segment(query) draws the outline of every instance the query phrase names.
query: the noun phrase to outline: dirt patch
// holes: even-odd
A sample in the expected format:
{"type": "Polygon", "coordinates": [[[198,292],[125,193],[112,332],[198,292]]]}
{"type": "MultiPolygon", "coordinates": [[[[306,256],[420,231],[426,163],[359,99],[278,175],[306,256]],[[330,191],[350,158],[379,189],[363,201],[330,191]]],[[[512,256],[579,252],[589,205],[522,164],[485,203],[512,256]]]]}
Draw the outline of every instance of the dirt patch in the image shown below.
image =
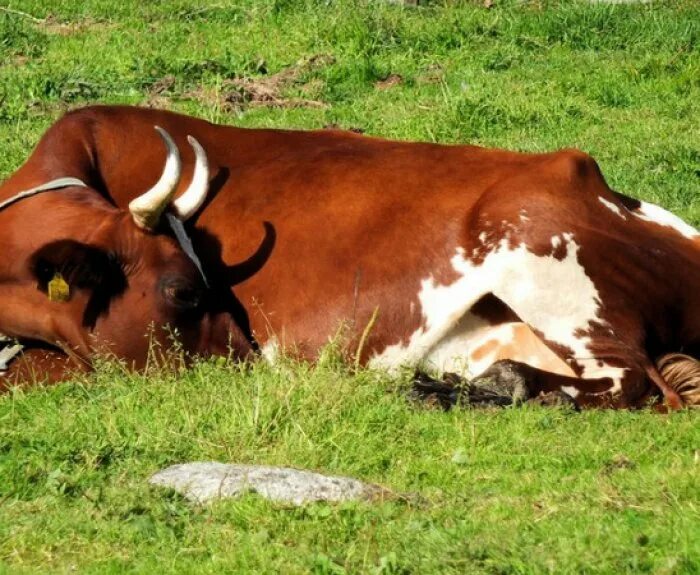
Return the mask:
{"type": "Polygon", "coordinates": [[[609,475],[619,470],[630,469],[634,469],[636,466],[635,462],[630,459],[626,456],[621,454],[617,454],[604,464],[601,473],[605,475],[609,475]]]}
{"type": "Polygon", "coordinates": [[[32,59],[31,57],[21,54],[15,55],[8,57],[4,62],[0,62],[0,68],[15,67],[20,67],[24,65],[32,59]]]}
{"type": "Polygon", "coordinates": [[[231,80],[225,93],[224,100],[229,106],[241,108],[247,106],[253,107],[261,106],[294,108],[298,107],[326,107],[325,102],[303,98],[285,97],[282,93],[285,83],[269,82],[265,79],[240,78],[231,80]]]}
{"type": "Polygon", "coordinates": [[[184,93],[183,97],[194,99],[207,104],[217,104],[228,110],[238,110],[250,107],[267,107],[296,108],[301,107],[326,108],[329,104],[317,99],[325,86],[321,79],[315,78],[303,83],[302,78],[306,74],[334,62],[331,56],[317,55],[299,62],[274,74],[255,77],[243,76],[224,81],[219,90],[203,87],[184,93]],[[305,97],[288,96],[287,91],[296,87],[305,97]]]}
{"type": "Polygon", "coordinates": [[[323,130],[333,130],[346,131],[358,134],[364,134],[365,130],[361,128],[357,127],[353,127],[345,128],[340,125],[336,123],[331,123],[323,126],[323,130]]]}
{"type": "Polygon", "coordinates": [[[416,82],[419,84],[432,84],[439,83],[444,80],[445,73],[443,67],[438,64],[431,64],[420,73],[416,78],[416,82]]]}
{"type": "Polygon", "coordinates": [[[146,107],[155,108],[167,108],[170,103],[172,91],[176,83],[176,78],[172,75],[168,75],[153,83],[148,89],[146,99],[143,103],[146,107]]]}
{"type": "Polygon", "coordinates": [[[37,28],[46,33],[66,36],[88,30],[92,31],[115,27],[115,23],[97,20],[89,17],[75,22],[65,22],[60,20],[55,16],[50,14],[45,18],[39,18],[33,15],[23,11],[6,7],[0,7],[0,11],[21,18],[31,21],[37,28]]]}
{"type": "Polygon", "coordinates": [[[199,87],[195,89],[186,92],[182,95],[186,99],[195,100],[209,107],[216,107],[220,106],[226,109],[230,108],[224,103],[222,106],[223,96],[222,91],[213,87],[199,87]]]}
{"type": "Polygon", "coordinates": [[[375,88],[381,90],[385,90],[401,84],[403,80],[402,76],[395,74],[391,74],[384,79],[374,83],[375,88]]]}
{"type": "Polygon", "coordinates": [[[86,18],[75,22],[64,22],[59,20],[55,17],[51,15],[37,24],[40,29],[46,33],[63,36],[67,36],[88,31],[93,32],[115,27],[115,23],[101,21],[90,18],[86,18]]]}

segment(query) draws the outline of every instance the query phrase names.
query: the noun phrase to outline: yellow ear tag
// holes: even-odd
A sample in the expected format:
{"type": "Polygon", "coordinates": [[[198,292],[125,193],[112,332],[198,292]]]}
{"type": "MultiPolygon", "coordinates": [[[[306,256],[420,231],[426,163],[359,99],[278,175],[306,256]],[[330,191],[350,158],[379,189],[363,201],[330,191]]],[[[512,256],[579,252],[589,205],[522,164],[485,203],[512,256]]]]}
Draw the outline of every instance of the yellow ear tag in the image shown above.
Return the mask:
{"type": "Polygon", "coordinates": [[[48,297],[50,301],[63,302],[68,301],[70,297],[70,287],[61,274],[57,272],[48,284],[48,297]]]}

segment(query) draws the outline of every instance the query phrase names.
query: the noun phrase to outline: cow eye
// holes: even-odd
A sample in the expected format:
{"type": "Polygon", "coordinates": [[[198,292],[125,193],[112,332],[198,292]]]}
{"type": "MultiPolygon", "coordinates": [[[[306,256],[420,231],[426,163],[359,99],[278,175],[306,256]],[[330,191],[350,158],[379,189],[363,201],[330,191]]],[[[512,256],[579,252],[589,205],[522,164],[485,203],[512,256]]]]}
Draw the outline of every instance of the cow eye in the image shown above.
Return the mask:
{"type": "Polygon", "coordinates": [[[199,306],[202,296],[201,289],[188,283],[177,280],[171,280],[163,283],[163,293],[167,301],[176,307],[183,309],[193,309],[199,306]]]}

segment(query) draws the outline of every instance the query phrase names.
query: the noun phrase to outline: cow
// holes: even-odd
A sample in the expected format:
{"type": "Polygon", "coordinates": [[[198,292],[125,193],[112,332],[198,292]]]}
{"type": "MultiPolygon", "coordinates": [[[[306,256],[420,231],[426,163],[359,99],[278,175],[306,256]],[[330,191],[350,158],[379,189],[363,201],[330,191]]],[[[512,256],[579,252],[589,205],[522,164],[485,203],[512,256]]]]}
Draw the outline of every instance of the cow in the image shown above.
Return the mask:
{"type": "MultiPolygon", "coordinates": [[[[241,128],[221,125],[167,111],[117,106],[94,106],[67,114],[47,132],[28,166],[50,156],[60,159],[48,176],[68,175],[84,179],[114,204],[125,208],[154,177],[160,153],[153,126],[162,126],[182,149],[189,135],[202,143],[210,169],[208,195],[188,205],[189,231],[202,264],[249,343],[269,359],[282,352],[313,359],[331,335],[340,333],[359,364],[391,369],[413,366],[505,380],[516,379],[527,396],[561,393],[580,406],[638,407],[662,397],[672,409],[698,402],[697,360],[700,352],[700,234],[689,225],[663,209],[611,190],[593,158],[577,149],[535,154],[462,145],[398,142],[336,130],[303,131],[241,128]],[[99,174],[85,169],[85,149],[99,159],[99,174]]],[[[183,160],[185,173],[194,172],[195,156],[189,153],[183,160]]]]}
{"type": "MultiPolygon", "coordinates": [[[[30,159],[0,187],[0,332],[35,349],[14,370],[22,374],[37,371],[51,380],[59,379],[70,369],[89,369],[96,354],[114,356],[137,368],[145,365],[151,348],[170,349],[176,336],[183,352],[197,354],[227,351],[230,340],[245,354],[247,342],[228,312],[216,307],[216,298],[210,296],[197,262],[175,238],[182,225],[182,203],[203,195],[209,182],[205,153],[194,139],[190,139],[197,173],[180,202],[171,201],[182,174],[180,151],[166,131],[156,128],[162,142],[157,161],[163,168],[123,209],[110,204],[91,184],[99,170],[99,154],[91,148],[49,147],[44,139],[30,159]],[[81,171],[70,174],[71,162],[74,158],[81,162],[81,171]]],[[[11,378],[6,373],[3,388],[11,378]]]]}
{"type": "Polygon", "coordinates": [[[0,361],[0,393],[5,393],[13,389],[30,387],[38,383],[48,384],[56,383],[91,369],[91,364],[82,361],[76,362],[73,357],[54,347],[43,346],[34,341],[32,344],[24,346],[9,343],[4,349],[11,349],[18,348],[15,353],[7,354],[6,361],[0,361]]]}

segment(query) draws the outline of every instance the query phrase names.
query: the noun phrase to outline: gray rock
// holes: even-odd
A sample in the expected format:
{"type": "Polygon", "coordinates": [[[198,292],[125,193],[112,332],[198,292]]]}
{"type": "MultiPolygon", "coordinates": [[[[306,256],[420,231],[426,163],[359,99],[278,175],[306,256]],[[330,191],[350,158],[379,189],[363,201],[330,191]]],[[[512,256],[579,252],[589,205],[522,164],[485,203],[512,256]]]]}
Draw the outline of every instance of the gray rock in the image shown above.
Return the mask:
{"type": "Polygon", "coordinates": [[[313,472],[280,467],[226,464],[215,462],[192,462],[169,467],[154,474],[149,480],[151,484],[171,488],[190,500],[199,503],[204,503],[215,499],[236,497],[249,492],[254,492],[272,501],[297,505],[318,501],[337,502],[356,500],[370,501],[392,496],[391,492],[377,485],[367,484],[351,478],[338,476],[328,476],[313,472]]]}

